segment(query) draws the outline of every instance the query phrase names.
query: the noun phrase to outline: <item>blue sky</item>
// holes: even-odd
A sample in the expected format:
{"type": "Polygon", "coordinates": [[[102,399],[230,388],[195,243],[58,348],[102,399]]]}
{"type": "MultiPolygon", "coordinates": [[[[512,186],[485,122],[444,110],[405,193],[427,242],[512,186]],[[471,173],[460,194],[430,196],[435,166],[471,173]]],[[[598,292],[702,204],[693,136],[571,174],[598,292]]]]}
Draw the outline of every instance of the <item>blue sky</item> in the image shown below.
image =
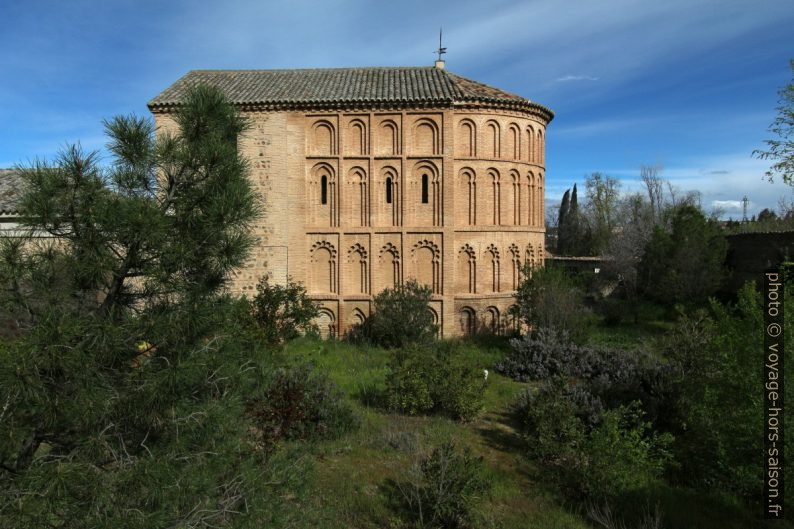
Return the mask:
{"type": "Polygon", "coordinates": [[[233,1],[22,1],[0,0],[0,168],[38,157],[51,157],[67,142],[80,141],[87,149],[103,149],[102,118],[123,113],[147,114],[146,102],[190,69],[431,65],[442,24],[449,70],[512,92],[551,107],[557,114],[547,133],[547,202],[556,204],[565,189],[595,170],[620,178],[626,191],[635,190],[641,164],[663,165],[663,175],[681,190],[701,190],[705,209],[722,206],[725,216],[741,217],[740,199],[749,196],[751,214],[794,197],[790,187],[761,179],[769,163],[751,157],[753,149],[762,148],[775,113],[778,89],[792,79],[788,61],[794,57],[794,5],[788,0],[551,1],[418,1],[396,2],[351,0],[311,2],[233,1]]]}

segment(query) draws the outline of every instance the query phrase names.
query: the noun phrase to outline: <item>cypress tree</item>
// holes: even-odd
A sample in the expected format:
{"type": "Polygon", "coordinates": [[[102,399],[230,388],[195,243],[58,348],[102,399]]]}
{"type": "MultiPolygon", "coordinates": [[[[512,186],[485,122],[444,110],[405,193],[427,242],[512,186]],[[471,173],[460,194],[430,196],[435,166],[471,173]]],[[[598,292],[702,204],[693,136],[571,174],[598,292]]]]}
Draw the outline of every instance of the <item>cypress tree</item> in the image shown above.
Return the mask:
{"type": "Polygon", "coordinates": [[[568,188],[564,194],[561,203],[558,215],[558,229],[557,252],[562,255],[566,251],[567,235],[568,235],[567,224],[568,215],[570,204],[570,191],[568,188]]]}

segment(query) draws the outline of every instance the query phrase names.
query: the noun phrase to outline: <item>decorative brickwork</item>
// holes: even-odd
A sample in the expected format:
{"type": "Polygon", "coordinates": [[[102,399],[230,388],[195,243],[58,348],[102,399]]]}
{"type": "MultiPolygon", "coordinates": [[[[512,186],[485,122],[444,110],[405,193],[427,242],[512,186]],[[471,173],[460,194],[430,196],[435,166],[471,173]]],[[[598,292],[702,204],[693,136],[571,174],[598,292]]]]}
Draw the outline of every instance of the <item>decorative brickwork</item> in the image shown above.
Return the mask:
{"type": "Polygon", "coordinates": [[[237,142],[241,153],[251,161],[252,182],[264,205],[264,215],[253,229],[260,242],[248,265],[234,276],[234,291],[250,293],[259,277],[267,273],[278,283],[290,278],[304,283],[323,308],[319,323],[324,336],[340,335],[369,315],[374,294],[412,278],[428,285],[434,293],[429,309],[445,337],[481,331],[501,332],[512,324],[506,320],[522,264],[543,265],[544,133],[552,112],[535,103],[444,71],[418,68],[393,72],[389,69],[351,69],[349,75],[335,71],[300,71],[192,72],[150,103],[158,128],[166,130],[174,126],[170,113],[186,83],[219,80],[217,84],[229,92],[253,126],[237,142]],[[410,83],[413,75],[426,84],[398,86],[394,94],[370,84],[305,88],[291,72],[313,72],[309,77],[348,84],[357,75],[376,82],[410,83]],[[257,87],[255,82],[270,82],[286,91],[273,96],[267,86],[257,87]],[[288,86],[304,91],[305,99],[289,96],[288,86]],[[373,99],[357,96],[364,86],[373,99]]]}

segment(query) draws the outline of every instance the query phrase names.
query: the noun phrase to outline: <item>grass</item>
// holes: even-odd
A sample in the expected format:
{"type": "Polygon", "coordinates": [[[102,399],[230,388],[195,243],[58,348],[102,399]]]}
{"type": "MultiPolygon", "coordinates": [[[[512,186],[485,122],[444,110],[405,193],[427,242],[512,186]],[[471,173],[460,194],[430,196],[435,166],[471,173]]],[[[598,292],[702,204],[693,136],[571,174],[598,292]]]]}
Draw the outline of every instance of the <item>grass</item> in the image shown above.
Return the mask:
{"type": "Polygon", "coordinates": [[[551,493],[534,481],[537,471],[521,453],[519,437],[509,421],[508,406],[527,386],[496,374],[491,367],[503,354],[504,342],[482,343],[463,342],[459,344],[472,362],[489,371],[484,413],[475,421],[462,423],[441,417],[411,417],[394,414],[367,405],[369,392],[384,386],[389,352],[378,348],[358,347],[342,342],[324,342],[302,339],[286,345],[285,354],[290,362],[309,361],[327,372],[345,393],[362,417],[362,427],[341,439],[321,444],[318,450],[316,472],[316,497],[330,499],[325,501],[318,500],[318,527],[386,528],[396,524],[382,488],[389,479],[400,480],[418,457],[449,438],[482,456],[493,478],[494,488],[481,514],[485,527],[553,529],[563,527],[572,529],[589,527],[582,517],[565,509],[551,493]]]}
{"type": "MultiPolygon", "coordinates": [[[[440,417],[411,417],[391,413],[374,405],[374,397],[384,385],[389,353],[376,347],[356,346],[343,342],[300,339],[286,345],[283,356],[287,362],[310,362],[327,373],[341,389],[362,419],[360,428],[336,440],[319,443],[311,454],[315,461],[311,504],[301,506],[316,528],[378,528],[400,527],[383,489],[388,480],[401,480],[418,457],[449,438],[482,456],[495,485],[479,514],[482,527],[549,529],[573,529],[599,527],[588,520],[585,506],[567,504],[550,488],[541,471],[524,453],[523,441],[511,422],[510,405],[527,386],[493,372],[492,365],[503,356],[508,345],[505,339],[481,339],[457,343],[472,364],[489,371],[484,412],[474,421],[463,423],[440,417]]],[[[709,496],[660,484],[653,489],[642,492],[613,508],[630,518],[641,516],[643,510],[657,506],[664,515],[664,529],[741,529],[766,526],[756,520],[744,506],[716,494],[709,496]]],[[[603,328],[603,334],[595,333],[593,340],[610,339],[611,343],[640,344],[657,332],[653,322],[645,330],[611,334],[615,328],[603,328]]],[[[775,527],[794,527],[778,523],[775,527]]]]}

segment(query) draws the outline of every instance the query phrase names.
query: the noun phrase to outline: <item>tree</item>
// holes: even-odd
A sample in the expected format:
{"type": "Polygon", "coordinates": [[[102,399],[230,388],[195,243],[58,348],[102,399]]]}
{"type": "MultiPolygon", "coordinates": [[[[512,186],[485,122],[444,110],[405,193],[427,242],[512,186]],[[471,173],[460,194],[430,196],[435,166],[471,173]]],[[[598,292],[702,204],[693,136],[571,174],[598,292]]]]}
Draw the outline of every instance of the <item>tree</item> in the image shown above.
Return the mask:
{"type": "Polygon", "coordinates": [[[570,190],[566,190],[562,198],[558,218],[558,231],[557,252],[561,255],[565,255],[567,251],[566,245],[568,237],[566,219],[570,206],[570,190]]]}
{"type": "Polygon", "coordinates": [[[20,337],[0,344],[0,527],[179,527],[218,526],[237,514],[267,520],[280,501],[267,482],[276,478],[256,450],[245,408],[246,397],[258,387],[268,357],[241,333],[239,306],[223,293],[231,271],[243,264],[254,241],[249,229],[259,210],[247,177],[248,166],[237,151],[236,140],[247,124],[218,90],[202,87],[191,89],[174,115],[178,131],[156,137],[150,121],[129,115],[104,122],[114,163],[108,168],[99,167],[96,154],[86,154],[77,146],[68,147],[52,165],[39,161],[19,171],[26,184],[21,206],[30,237],[3,240],[0,255],[0,298],[16,322],[20,337]]]}
{"type": "Polygon", "coordinates": [[[587,312],[584,306],[584,294],[575,281],[560,268],[548,267],[533,270],[527,265],[522,268],[522,279],[515,294],[515,302],[511,309],[511,314],[517,317],[532,330],[537,330],[542,328],[565,332],[577,339],[581,337],[584,330],[584,320],[587,312]]]}
{"type": "Polygon", "coordinates": [[[753,154],[761,159],[775,162],[765,174],[771,183],[776,175],[780,176],[785,183],[794,187],[794,60],[790,60],[790,67],[792,74],[792,80],[779,91],[779,103],[777,109],[778,115],[769,128],[770,132],[775,135],[774,139],[765,140],[769,150],[754,150],[753,154]]]}
{"type": "Polygon", "coordinates": [[[597,172],[591,174],[586,180],[586,189],[588,202],[587,211],[590,219],[591,233],[589,244],[588,253],[603,254],[607,248],[612,237],[617,220],[620,183],[616,178],[597,172]]]}
{"type": "Polygon", "coordinates": [[[707,219],[699,209],[689,204],[684,204],[674,210],[669,231],[660,227],[655,228],[639,266],[639,274],[643,291],[651,297],[667,303],[684,303],[702,302],[715,293],[724,279],[724,263],[727,250],[727,243],[718,222],[714,219],[707,219]]]}
{"type": "Polygon", "coordinates": [[[664,181],[659,175],[662,169],[662,166],[656,166],[642,165],[640,169],[640,176],[647,193],[651,212],[651,218],[655,225],[660,223],[662,214],[664,207],[664,181]]]}
{"type": "Polygon", "coordinates": [[[579,208],[577,186],[575,183],[572,191],[566,190],[561,203],[560,210],[560,217],[558,229],[558,243],[557,250],[560,255],[582,255],[589,252],[589,230],[586,221],[579,208]]]}
{"type": "Polygon", "coordinates": [[[757,220],[759,222],[774,222],[777,218],[777,214],[772,210],[768,208],[764,208],[758,215],[757,220]]]}
{"type": "Polygon", "coordinates": [[[626,196],[620,201],[617,213],[617,230],[610,239],[605,254],[610,258],[604,261],[601,277],[604,280],[617,282],[619,289],[617,293],[623,298],[619,305],[613,302],[615,309],[622,309],[623,314],[618,313],[611,315],[618,318],[630,314],[637,323],[639,315],[638,306],[640,298],[638,267],[654,229],[654,211],[649,202],[645,200],[641,194],[637,193],[626,196]]]}

